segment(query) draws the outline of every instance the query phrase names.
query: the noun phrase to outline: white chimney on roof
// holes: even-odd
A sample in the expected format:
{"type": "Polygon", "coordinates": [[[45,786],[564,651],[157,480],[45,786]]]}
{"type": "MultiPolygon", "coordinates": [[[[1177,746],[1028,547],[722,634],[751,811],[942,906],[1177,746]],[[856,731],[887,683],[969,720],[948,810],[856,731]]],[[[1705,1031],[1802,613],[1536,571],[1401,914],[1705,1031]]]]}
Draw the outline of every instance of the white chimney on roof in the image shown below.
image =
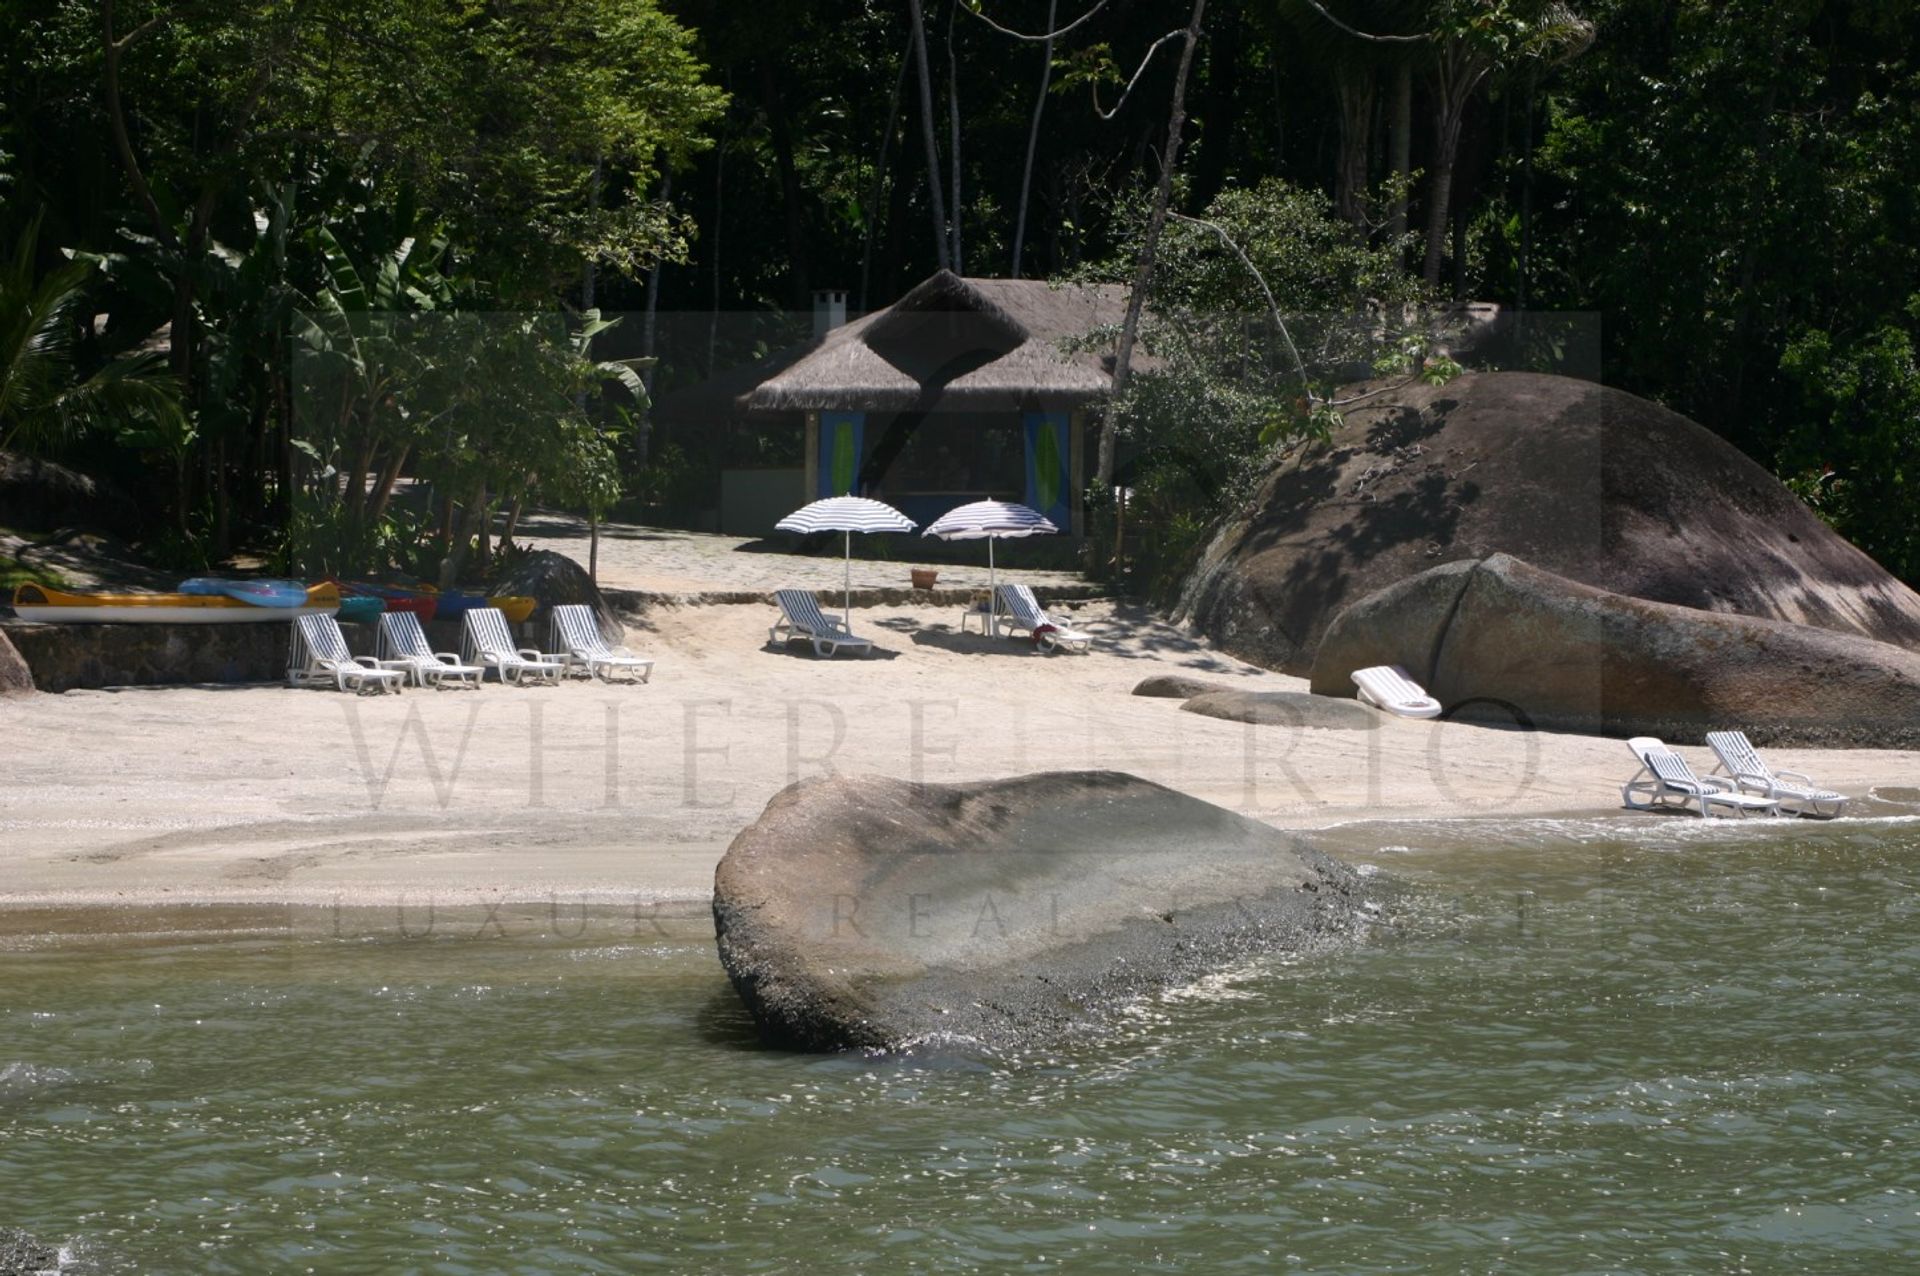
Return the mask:
{"type": "Polygon", "coordinates": [[[829,332],[847,322],[847,292],[843,289],[817,290],[813,293],[813,336],[816,341],[829,332]]]}

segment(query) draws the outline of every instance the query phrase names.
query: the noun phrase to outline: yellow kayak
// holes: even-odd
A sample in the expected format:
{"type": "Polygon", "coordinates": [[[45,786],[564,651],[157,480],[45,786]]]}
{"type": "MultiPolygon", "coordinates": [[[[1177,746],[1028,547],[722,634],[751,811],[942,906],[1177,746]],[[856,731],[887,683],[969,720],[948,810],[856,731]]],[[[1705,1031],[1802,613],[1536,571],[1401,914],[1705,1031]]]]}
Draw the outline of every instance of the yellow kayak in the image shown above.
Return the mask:
{"type": "Polygon", "coordinates": [[[418,593],[437,599],[436,615],[442,620],[457,621],[472,607],[485,606],[500,610],[509,624],[519,624],[528,620],[538,604],[538,599],[526,596],[485,596],[456,589],[442,593],[433,586],[422,583],[414,588],[418,593]]]}
{"type": "Polygon", "coordinates": [[[521,596],[494,596],[487,599],[488,605],[500,610],[510,624],[519,624],[527,621],[538,604],[536,598],[521,596]]]}
{"type": "Polygon", "coordinates": [[[296,615],[333,614],[341,606],[339,590],[329,582],[309,587],[305,606],[288,608],[259,606],[222,595],[171,593],[70,593],[31,583],[16,586],[12,604],[20,619],[56,623],[185,623],[189,624],[283,622],[296,615]]]}

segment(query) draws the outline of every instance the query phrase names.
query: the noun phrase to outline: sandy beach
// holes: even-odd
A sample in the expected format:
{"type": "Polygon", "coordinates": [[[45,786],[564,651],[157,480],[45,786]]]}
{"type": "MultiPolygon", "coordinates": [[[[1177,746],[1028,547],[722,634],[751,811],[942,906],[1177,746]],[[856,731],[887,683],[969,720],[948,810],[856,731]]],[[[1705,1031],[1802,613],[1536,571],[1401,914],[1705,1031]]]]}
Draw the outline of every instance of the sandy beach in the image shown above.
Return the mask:
{"type": "MultiPolygon", "coordinates": [[[[854,627],[878,640],[871,658],[816,659],[803,647],[765,648],[770,606],[657,607],[628,637],[660,661],[650,686],[589,683],[364,697],[278,687],[130,689],[37,696],[0,705],[9,743],[0,795],[0,904],[11,908],[196,904],[375,905],[431,896],[452,903],[494,900],[701,901],[728,841],[788,782],[829,769],[938,781],[988,778],[1044,769],[1109,768],[1132,772],[1278,825],[1302,830],[1366,820],[1619,814],[1618,788],[1633,766],[1620,741],[1387,719],[1376,732],[1241,725],[1182,712],[1178,701],[1129,695],[1151,673],[1184,672],[1263,690],[1305,690],[1303,681],[1246,666],[1136,608],[1090,602],[1068,614],[1100,638],[1092,656],[1042,656],[1023,642],[959,634],[953,610],[855,609],[854,627]]],[[[1775,760],[1851,793],[1914,782],[1914,757],[1898,752],[1773,750],[1775,760]]]]}

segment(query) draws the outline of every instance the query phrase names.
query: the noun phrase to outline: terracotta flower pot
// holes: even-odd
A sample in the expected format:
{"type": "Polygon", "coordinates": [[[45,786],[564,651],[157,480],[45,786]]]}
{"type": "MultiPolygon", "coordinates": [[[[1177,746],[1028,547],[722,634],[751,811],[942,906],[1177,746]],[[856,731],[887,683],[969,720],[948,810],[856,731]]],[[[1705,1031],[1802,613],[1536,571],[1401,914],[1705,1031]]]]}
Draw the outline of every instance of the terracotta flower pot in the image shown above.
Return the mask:
{"type": "Polygon", "coordinates": [[[938,575],[937,569],[909,569],[913,588],[923,590],[933,589],[938,575]]]}

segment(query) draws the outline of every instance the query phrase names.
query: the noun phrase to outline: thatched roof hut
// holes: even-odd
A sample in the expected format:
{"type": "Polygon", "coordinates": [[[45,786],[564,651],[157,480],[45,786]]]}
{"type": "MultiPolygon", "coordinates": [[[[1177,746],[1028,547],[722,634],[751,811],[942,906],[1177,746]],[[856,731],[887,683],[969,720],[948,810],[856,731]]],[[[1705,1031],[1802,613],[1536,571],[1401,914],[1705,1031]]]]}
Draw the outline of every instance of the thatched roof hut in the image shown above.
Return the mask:
{"type": "Polygon", "coordinates": [[[1114,285],[1053,285],[1044,281],[962,278],[943,269],[892,305],[834,330],[789,365],[765,377],[738,400],[744,411],[822,410],[900,411],[904,410],[1013,411],[1045,404],[1076,409],[1103,401],[1112,381],[1112,353],[1072,345],[1120,323],[1126,306],[1125,289],[1114,285]]]}
{"type": "Polygon", "coordinates": [[[1047,512],[1064,530],[1081,531],[1082,462],[1088,413],[1105,401],[1112,387],[1114,334],[1125,316],[1126,289],[1112,285],[1056,285],[1044,281],[964,278],[943,269],[892,304],[757,363],[663,397],[654,415],[664,421],[729,423],[771,431],[802,429],[803,466],[793,480],[722,470],[721,525],[759,528],[781,503],[854,491],[889,499],[923,522],[964,501],[989,496],[1023,501],[1047,512]]]}

